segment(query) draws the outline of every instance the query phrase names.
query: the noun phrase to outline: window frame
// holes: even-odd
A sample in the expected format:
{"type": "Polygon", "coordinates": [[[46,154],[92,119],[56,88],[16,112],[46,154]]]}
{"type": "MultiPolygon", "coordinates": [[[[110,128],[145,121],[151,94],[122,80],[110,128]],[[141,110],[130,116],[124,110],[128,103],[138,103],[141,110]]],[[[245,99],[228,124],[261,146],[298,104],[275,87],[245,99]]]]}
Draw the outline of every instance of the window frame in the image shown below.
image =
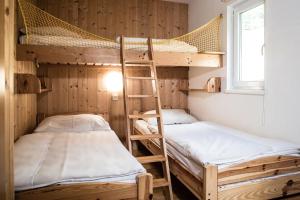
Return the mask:
{"type": "MultiPolygon", "coordinates": [[[[264,81],[241,81],[239,77],[240,75],[240,55],[241,51],[240,44],[241,40],[240,33],[241,29],[240,28],[240,14],[244,12],[252,9],[260,5],[265,4],[265,0],[244,0],[228,6],[227,12],[229,16],[227,26],[228,24],[228,33],[229,35],[228,40],[231,41],[231,45],[228,45],[228,52],[230,52],[228,58],[229,62],[228,63],[228,70],[228,80],[229,78],[227,90],[232,90],[245,91],[250,90],[252,95],[254,90],[258,91],[259,95],[264,89],[264,81]]],[[[262,50],[265,56],[264,47],[265,45],[263,45],[262,50]]],[[[266,16],[265,14],[264,12],[264,16],[266,16]]],[[[264,23],[265,25],[265,18],[264,23]]]]}

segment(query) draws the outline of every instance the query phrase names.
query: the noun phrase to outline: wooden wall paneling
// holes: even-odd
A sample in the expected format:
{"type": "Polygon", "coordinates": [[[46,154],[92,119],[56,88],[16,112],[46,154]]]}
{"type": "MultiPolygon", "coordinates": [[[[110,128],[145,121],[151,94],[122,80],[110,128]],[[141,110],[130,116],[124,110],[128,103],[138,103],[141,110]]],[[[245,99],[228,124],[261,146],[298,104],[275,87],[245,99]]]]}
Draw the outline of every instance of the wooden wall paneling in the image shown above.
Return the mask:
{"type": "MultiPolygon", "coordinates": [[[[14,111],[15,115],[14,119],[14,138],[15,140],[19,138],[21,136],[28,133],[32,132],[35,127],[36,123],[37,103],[37,95],[35,94],[14,94],[14,111]]],[[[34,64],[31,62],[19,61],[15,63],[15,67],[14,72],[17,73],[23,73],[36,74],[36,68],[34,64]]]]}
{"type": "Polygon", "coordinates": [[[105,15],[104,4],[104,0],[98,0],[97,3],[97,34],[102,35],[100,36],[104,36],[106,35],[106,31],[105,20],[103,20],[105,15]]]}
{"type": "Polygon", "coordinates": [[[105,87],[103,79],[105,74],[104,71],[105,70],[98,69],[97,76],[97,111],[100,113],[109,113],[111,106],[111,95],[107,90],[105,87]]]}
{"type": "Polygon", "coordinates": [[[177,24],[177,29],[178,29],[181,36],[182,33],[186,33],[188,29],[188,6],[187,6],[184,4],[179,4],[179,11],[180,9],[179,14],[179,21],[180,19],[178,26],[177,24]]]}
{"type": "MultiPolygon", "coordinates": [[[[41,65],[38,74],[47,74],[52,81],[53,91],[42,95],[38,95],[38,112],[43,112],[48,115],[59,114],[69,112],[89,112],[108,113],[110,117],[110,122],[111,126],[120,137],[124,137],[124,116],[122,92],[119,92],[119,100],[113,101],[111,97],[111,93],[105,88],[103,79],[108,72],[112,70],[120,70],[118,69],[109,69],[98,67],[88,67],[69,65],[41,65]]],[[[183,93],[179,92],[180,84],[186,84],[188,81],[188,72],[187,68],[159,68],[158,70],[161,96],[164,108],[187,108],[187,96],[183,93]]],[[[152,87],[150,81],[142,80],[131,80],[128,83],[128,89],[130,94],[152,94],[152,87]]],[[[129,103],[131,113],[133,110],[142,111],[146,111],[154,108],[154,100],[150,98],[142,99],[136,98],[138,99],[131,99],[129,103]]],[[[128,76],[149,76],[149,71],[142,69],[136,70],[128,70],[128,76]]]]}
{"type": "Polygon", "coordinates": [[[106,15],[104,19],[106,22],[106,37],[113,39],[115,38],[115,30],[111,27],[115,27],[114,26],[113,18],[118,15],[115,15],[113,7],[115,6],[116,2],[115,0],[108,1],[106,0],[105,1],[107,7],[105,7],[106,13],[106,15]]]}
{"type": "Polygon", "coordinates": [[[87,19],[88,19],[87,21],[88,25],[87,30],[93,33],[96,33],[97,35],[98,29],[97,25],[98,25],[97,8],[97,0],[89,0],[88,3],[88,7],[87,12],[88,10],[87,14],[88,13],[87,19]]]}
{"type": "Polygon", "coordinates": [[[69,112],[78,112],[78,71],[76,67],[70,67],[69,70],[69,77],[68,75],[69,83],[68,101],[68,106],[69,112]]]}
{"type": "Polygon", "coordinates": [[[58,93],[58,104],[57,106],[59,111],[66,112],[68,112],[68,77],[68,68],[59,68],[58,66],[57,70],[59,75],[58,76],[58,89],[57,87],[58,93]]]}
{"type": "Polygon", "coordinates": [[[88,28],[88,20],[91,20],[89,19],[88,18],[88,1],[84,0],[78,0],[78,26],[85,30],[89,31],[88,28]]]}
{"type": "Polygon", "coordinates": [[[156,0],[62,0],[38,0],[38,6],[48,12],[72,24],[96,34],[113,39],[122,34],[131,37],[143,37],[166,38],[175,37],[187,33],[188,18],[188,6],[187,4],[156,0]]]}
{"type": "Polygon", "coordinates": [[[98,71],[96,68],[92,68],[87,71],[87,78],[88,76],[87,83],[87,89],[88,87],[87,94],[87,103],[88,109],[87,107],[88,112],[95,113],[97,112],[97,84],[97,75],[98,71]]]}
{"type": "Polygon", "coordinates": [[[87,111],[87,110],[88,96],[87,98],[88,92],[87,94],[88,90],[87,79],[88,79],[87,74],[87,68],[83,67],[79,67],[78,70],[78,105],[78,111],[81,112],[87,111]]]}

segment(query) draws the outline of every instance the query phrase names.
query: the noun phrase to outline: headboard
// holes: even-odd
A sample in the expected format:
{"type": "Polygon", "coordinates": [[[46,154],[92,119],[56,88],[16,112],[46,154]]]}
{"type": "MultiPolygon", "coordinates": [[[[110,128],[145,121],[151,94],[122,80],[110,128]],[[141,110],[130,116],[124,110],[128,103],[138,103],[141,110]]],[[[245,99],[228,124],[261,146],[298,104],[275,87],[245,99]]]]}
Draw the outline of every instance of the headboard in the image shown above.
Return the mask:
{"type": "Polygon", "coordinates": [[[109,114],[107,113],[100,113],[84,112],[70,112],[68,113],[61,113],[53,115],[48,115],[48,116],[44,113],[37,113],[36,121],[36,125],[40,124],[44,119],[51,116],[60,115],[69,115],[84,114],[88,114],[101,115],[108,123],[109,121],[109,114]]]}

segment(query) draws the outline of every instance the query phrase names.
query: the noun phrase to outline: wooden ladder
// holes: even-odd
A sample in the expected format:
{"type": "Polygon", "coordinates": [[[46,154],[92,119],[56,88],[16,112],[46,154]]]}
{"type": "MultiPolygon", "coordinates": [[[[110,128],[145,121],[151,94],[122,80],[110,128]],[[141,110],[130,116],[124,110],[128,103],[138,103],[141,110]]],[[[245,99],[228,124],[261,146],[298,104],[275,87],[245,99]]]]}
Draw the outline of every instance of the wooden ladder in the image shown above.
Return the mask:
{"type": "Polygon", "coordinates": [[[148,48],[148,54],[149,60],[134,60],[130,61],[125,59],[125,49],[124,38],[125,37],[121,36],[120,45],[121,43],[121,57],[123,80],[124,108],[126,117],[126,129],[127,133],[126,137],[127,147],[132,154],[132,141],[159,139],[160,150],[161,150],[159,155],[144,156],[140,157],[136,157],[141,164],[154,163],[160,162],[162,164],[163,174],[163,178],[158,178],[153,180],[153,188],[163,188],[164,194],[167,200],[173,200],[171,181],[170,173],[165,140],[162,120],[161,113],[161,105],[159,91],[156,68],[155,63],[153,59],[153,50],[152,39],[149,37],[147,42],[148,48]],[[130,114],[128,102],[130,98],[155,98],[155,106],[156,114],[130,114]],[[131,128],[131,121],[132,125],[134,120],[141,119],[139,118],[157,118],[158,132],[157,134],[138,135],[134,135],[134,130],[133,126],[131,128]],[[152,85],[152,95],[129,95],[128,93],[127,84],[128,80],[147,80],[151,81],[152,85]],[[137,66],[144,67],[149,67],[151,76],[149,77],[141,77],[127,76],[126,67],[131,66],[137,66]]]}

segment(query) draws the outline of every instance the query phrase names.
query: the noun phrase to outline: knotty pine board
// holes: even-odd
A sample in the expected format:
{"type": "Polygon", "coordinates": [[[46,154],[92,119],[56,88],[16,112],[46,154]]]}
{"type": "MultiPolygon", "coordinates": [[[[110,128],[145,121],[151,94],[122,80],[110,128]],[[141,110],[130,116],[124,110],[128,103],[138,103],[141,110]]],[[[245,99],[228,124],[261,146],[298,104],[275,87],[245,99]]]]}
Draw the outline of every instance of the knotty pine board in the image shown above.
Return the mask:
{"type": "Polygon", "coordinates": [[[183,3],[179,3],[157,0],[38,0],[37,5],[44,10],[57,17],[90,32],[109,38],[114,39],[122,34],[129,37],[141,37],[164,38],[171,38],[185,34],[188,30],[188,5],[183,3]]]}
{"type": "MultiPolygon", "coordinates": [[[[38,76],[48,76],[52,81],[52,92],[39,94],[37,100],[37,112],[49,115],[77,112],[100,113],[105,113],[109,115],[110,119],[110,125],[121,138],[124,138],[124,116],[122,92],[120,92],[118,101],[112,100],[111,94],[105,87],[103,79],[106,73],[112,70],[120,71],[120,68],[115,68],[91,67],[71,65],[41,65],[38,71],[38,76]]],[[[188,68],[158,68],[159,83],[162,105],[163,108],[187,108],[187,95],[179,91],[179,88],[188,87],[188,68]]],[[[128,83],[128,90],[129,94],[151,94],[151,85],[150,81],[142,80],[131,80],[128,83]]],[[[146,111],[154,108],[154,99],[132,99],[129,103],[130,112],[134,110],[141,111],[146,111]]],[[[149,71],[142,69],[137,69],[133,70],[129,70],[129,75],[134,76],[145,76],[149,75],[149,71]]]]}
{"type": "MultiPolygon", "coordinates": [[[[15,140],[21,136],[25,134],[30,133],[32,132],[36,125],[37,103],[37,95],[35,94],[16,94],[16,92],[13,96],[14,100],[14,136],[15,140]]],[[[14,72],[17,73],[25,73],[36,74],[36,66],[32,63],[34,62],[24,61],[19,61],[15,62],[14,72]]]]}

